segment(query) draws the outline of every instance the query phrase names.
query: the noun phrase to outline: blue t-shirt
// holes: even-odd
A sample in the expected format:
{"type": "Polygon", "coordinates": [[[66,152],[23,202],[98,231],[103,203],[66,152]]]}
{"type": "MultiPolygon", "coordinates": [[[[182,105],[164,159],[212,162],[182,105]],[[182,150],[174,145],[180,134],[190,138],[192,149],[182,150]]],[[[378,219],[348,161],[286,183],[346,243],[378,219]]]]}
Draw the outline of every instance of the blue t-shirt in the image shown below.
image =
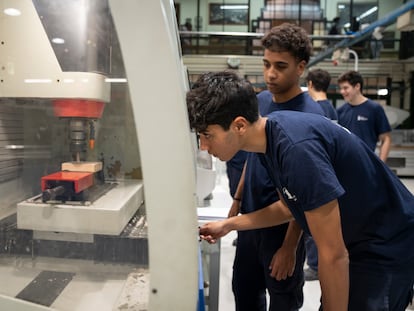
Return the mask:
{"type": "Polygon", "coordinates": [[[226,171],[229,182],[229,186],[230,194],[233,198],[235,194],[240,180],[240,179],[246,159],[247,153],[246,151],[240,150],[234,155],[232,159],[231,159],[226,162],[226,171]]]}
{"type": "Polygon", "coordinates": [[[266,167],[276,188],[283,196],[294,217],[305,231],[309,231],[304,212],[317,208],[335,199],[339,201],[342,231],[351,262],[380,266],[386,269],[395,269],[414,260],[414,197],[393,172],[369,149],[365,143],[348,130],[326,119],[315,115],[290,111],[281,111],[270,114],[266,123],[267,149],[265,154],[257,154],[266,167]]]}
{"type": "Polygon", "coordinates": [[[391,131],[391,128],[382,106],[369,99],[360,105],[353,106],[348,103],[346,103],[337,109],[338,115],[338,123],[345,127],[362,139],[373,151],[375,150],[379,135],[391,131]]]}
{"type": "MultiPolygon", "coordinates": [[[[278,200],[278,196],[274,189],[273,184],[266,170],[260,162],[255,153],[248,153],[247,158],[247,162],[241,207],[241,213],[248,213],[265,207],[278,200]]],[[[323,115],[323,111],[319,105],[310,97],[308,93],[304,92],[298,95],[289,101],[282,103],[275,103],[272,99],[272,95],[273,94],[266,90],[258,94],[259,113],[264,116],[274,111],[281,110],[293,110],[313,113],[323,115]]]]}
{"type": "Polygon", "coordinates": [[[325,99],[327,100],[318,100],[317,102],[321,107],[324,112],[324,115],[328,118],[332,120],[338,120],[338,116],[336,110],[333,106],[329,99],[325,99]]]}

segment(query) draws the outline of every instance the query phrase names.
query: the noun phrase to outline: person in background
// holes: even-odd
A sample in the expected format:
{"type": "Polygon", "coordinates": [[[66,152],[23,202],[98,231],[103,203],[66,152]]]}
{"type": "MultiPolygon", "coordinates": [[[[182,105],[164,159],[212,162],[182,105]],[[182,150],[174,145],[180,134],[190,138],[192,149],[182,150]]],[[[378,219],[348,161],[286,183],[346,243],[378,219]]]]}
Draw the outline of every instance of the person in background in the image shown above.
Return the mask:
{"type": "Polygon", "coordinates": [[[357,17],[353,16],[351,20],[350,31],[353,33],[355,33],[359,31],[360,29],[360,23],[357,17]]]}
{"type": "Polygon", "coordinates": [[[307,86],[309,95],[320,105],[324,112],[325,116],[334,121],[337,121],[338,119],[337,113],[332,103],[327,96],[327,92],[331,82],[331,78],[330,74],[326,70],[320,69],[316,69],[309,71],[306,77],[307,86]]]}
{"type": "MultiPolygon", "coordinates": [[[[300,229],[294,221],[289,228],[288,224],[257,230],[238,232],[236,251],[233,268],[233,275],[232,284],[236,307],[236,311],[266,311],[266,288],[270,298],[270,310],[297,310],[303,305],[303,267],[305,255],[303,242],[300,229]]],[[[302,91],[299,85],[299,81],[310,58],[312,46],[307,34],[302,28],[291,24],[282,24],[271,29],[262,39],[262,45],[264,49],[263,64],[263,74],[267,89],[257,95],[260,114],[264,116],[275,110],[293,110],[323,115],[323,111],[319,105],[314,102],[308,93],[302,91]]],[[[279,200],[267,172],[254,153],[248,153],[244,172],[236,191],[233,203],[229,212],[229,217],[234,217],[240,213],[245,214],[265,207],[279,200]]]]}
{"type": "Polygon", "coordinates": [[[329,35],[336,35],[340,34],[340,26],[339,28],[340,17],[335,17],[332,21],[331,27],[330,28],[328,32],[329,35]]]}
{"type": "Polygon", "coordinates": [[[267,227],[288,222],[294,218],[305,231],[312,234],[318,248],[319,274],[323,311],[374,311],[383,310],[404,311],[412,299],[414,278],[414,197],[394,173],[368,147],[362,140],[345,128],[319,115],[293,111],[276,111],[265,117],[259,116],[257,98],[250,83],[233,73],[228,72],[208,73],[209,82],[200,84],[188,93],[186,98],[190,127],[200,135],[200,147],[225,162],[240,150],[255,152],[264,166],[280,199],[269,206],[257,211],[205,224],[199,230],[201,238],[212,243],[232,230],[248,230],[267,227]]]}
{"type": "MultiPolygon", "coordinates": [[[[338,118],[337,113],[331,102],[327,97],[327,91],[331,81],[331,77],[329,73],[322,69],[315,69],[310,71],[309,71],[306,77],[307,86],[309,95],[320,105],[324,112],[325,116],[335,122],[337,122],[338,118]]],[[[304,276],[306,281],[318,280],[318,264],[317,249],[314,241],[312,237],[305,233],[304,236],[305,240],[307,268],[304,271],[304,276]]]]}
{"type": "MultiPolygon", "coordinates": [[[[361,25],[358,17],[354,16],[353,16],[350,22],[344,25],[345,33],[349,35],[352,35],[362,30],[362,25],[361,25]]],[[[359,40],[359,41],[353,44],[351,48],[355,51],[360,59],[366,56],[365,55],[365,54],[369,54],[369,49],[367,45],[368,40],[359,40]]],[[[364,27],[366,26],[365,24],[364,27]]]]}
{"type": "Polygon", "coordinates": [[[348,71],[339,76],[338,81],[340,92],[346,103],[337,109],[339,124],[345,127],[362,139],[373,152],[378,145],[380,159],[385,162],[388,157],[391,145],[391,127],[382,106],[362,94],[363,86],[363,79],[360,73],[355,71],[348,71]]]}
{"type": "MultiPolygon", "coordinates": [[[[182,34],[184,33],[180,34],[181,47],[183,51],[183,53],[191,53],[192,38],[191,34],[186,33],[182,34]]],[[[193,27],[192,28],[191,19],[189,18],[187,18],[184,24],[180,26],[180,31],[189,32],[191,32],[193,27]]]]}
{"type": "MultiPolygon", "coordinates": [[[[339,25],[340,19],[339,17],[335,17],[332,21],[331,26],[328,32],[328,35],[337,35],[341,34],[340,27],[339,25]]],[[[328,40],[328,47],[334,44],[338,41],[333,40],[328,40]]]]}
{"type": "Polygon", "coordinates": [[[382,27],[376,27],[373,32],[371,36],[370,46],[371,48],[371,58],[374,59],[378,59],[380,56],[381,51],[383,47],[383,41],[382,43],[384,29],[386,28],[382,27]]]}

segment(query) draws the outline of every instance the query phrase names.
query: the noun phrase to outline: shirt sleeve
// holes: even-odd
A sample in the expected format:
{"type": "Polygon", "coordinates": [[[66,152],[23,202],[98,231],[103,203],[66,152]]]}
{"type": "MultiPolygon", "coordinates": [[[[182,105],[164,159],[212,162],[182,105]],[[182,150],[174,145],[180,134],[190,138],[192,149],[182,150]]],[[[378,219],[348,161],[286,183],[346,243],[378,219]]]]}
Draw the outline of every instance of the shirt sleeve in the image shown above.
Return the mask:
{"type": "Polygon", "coordinates": [[[320,141],[316,140],[306,140],[294,145],[286,152],[282,158],[283,176],[283,181],[287,186],[296,196],[300,205],[303,210],[311,210],[340,197],[345,191],[341,185],[335,173],[335,171],[331,163],[334,159],[335,150],[333,146],[328,146],[320,141]]]}
{"type": "Polygon", "coordinates": [[[378,136],[384,133],[390,132],[391,131],[391,127],[388,120],[387,116],[386,116],[384,108],[381,106],[379,104],[376,113],[376,128],[377,134],[378,136]]]}

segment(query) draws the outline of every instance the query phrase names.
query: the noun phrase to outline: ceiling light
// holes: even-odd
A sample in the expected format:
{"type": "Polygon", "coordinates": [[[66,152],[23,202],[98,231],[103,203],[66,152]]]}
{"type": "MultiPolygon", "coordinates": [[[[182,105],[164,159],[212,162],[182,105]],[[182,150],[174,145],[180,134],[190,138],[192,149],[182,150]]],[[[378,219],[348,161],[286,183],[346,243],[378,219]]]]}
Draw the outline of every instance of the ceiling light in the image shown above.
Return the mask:
{"type": "Polygon", "coordinates": [[[125,78],[107,78],[106,77],[105,82],[114,83],[126,83],[127,81],[127,79],[125,78]]]}
{"type": "Polygon", "coordinates": [[[65,42],[66,41],[62,38],[60,38],[56,37],[51,40],[51,41],[56,44],[64,44],[65,42]]]}
{"type": "Polygon", "coordinates": [[[379,7],[375,6],[373,7],[360,15],[359,18],[360,19],[362,19],[372,14],[378,10],[378,8],[379,7]]]}
{"type": "Polygon", "coordinates": [[[7,8],[3,10],[4,14],[11,16],[19,16],[21,15],[21,11],[15,8],[7,8]]]}
{"type": "Polygon", "coordinates": [[[220,8],[222,10],[230,9],[234,10],[241,9],[248,9],[248,5],[221,5],[220,8]]]}
{"type": "Polygon", "coordinates": [[[388,89],[384,89],[386,88],[382,89],[379,89],[377,92],[378,95],[380,96],[384,96],[388,95],[388,89]]]}

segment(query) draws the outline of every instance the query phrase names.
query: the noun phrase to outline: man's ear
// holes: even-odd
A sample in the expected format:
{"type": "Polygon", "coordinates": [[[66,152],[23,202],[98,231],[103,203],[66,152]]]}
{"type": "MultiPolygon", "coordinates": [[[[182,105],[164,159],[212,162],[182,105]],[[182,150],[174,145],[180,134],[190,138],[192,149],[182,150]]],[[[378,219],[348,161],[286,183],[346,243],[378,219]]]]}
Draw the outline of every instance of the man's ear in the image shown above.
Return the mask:
{"type": "Polygon", "coordinates": [[[231,126],[236,132],[240,132],[240,133],[245,131],[247,127],[248,123],[248,122],[244,117],[240,116],[239,116],[235,118],[232,123],[231,126]]]}
{"type": "Polygon", "coordinates": [[[298,73],[299,76],[302,76],[304,73],[306,68],[306,64],[307,64],[305,60],[300,61],[297,65],[298,73]]]}

